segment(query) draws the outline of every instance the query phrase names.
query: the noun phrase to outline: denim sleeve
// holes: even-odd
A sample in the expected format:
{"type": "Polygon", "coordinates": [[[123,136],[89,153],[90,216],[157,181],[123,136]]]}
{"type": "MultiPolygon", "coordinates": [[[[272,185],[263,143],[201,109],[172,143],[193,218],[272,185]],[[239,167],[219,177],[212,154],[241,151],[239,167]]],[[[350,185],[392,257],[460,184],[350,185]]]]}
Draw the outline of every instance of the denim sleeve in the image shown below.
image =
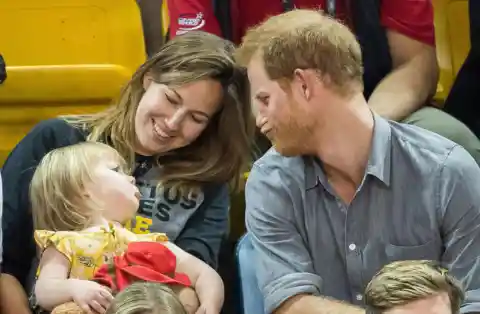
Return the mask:
{"type": "Polygon", "coordinates": [[[439,200],[439,216],[441,220],[441,231],[444,241],[445,249],[442,258],[442,262],[449,270],[452,275],[463,283],[467,297],[461,308],[461,313],[480,313],[480,191],[480,168],[466,150],[457,145],[452,151],[446,161],[438,179],[439,188],[436,195],[439,200]]]}
{"type": "Polygon", "coordinates": [[[197,257],[216,269],[218,265],[219,254],[222,242],[225,238],[228,232],[229,202],[229,192],[227,184],[221,185],[212,185],[205,188],[205,199],[203,203],[191,217],[183,230],[177,238],[175,244],[189,253],[197,257]]]}
{"type": "Polygon", "coordinates": [[[303,294],[320,295],[322,278],[315,274],[310,254],[298,230],[299,226],[295,222],[293,210],[303,210],[300,200],[295,200],[291,197],[284,180],[279,173],[282,170],[265,171],[259,166],[254,166],[250,174],[246,187],[246,226],[250,234],[255,253],[255,262],[260,289],[263,295],[266,313],[271,313],[288,299],[296,295],[303,294]]]}

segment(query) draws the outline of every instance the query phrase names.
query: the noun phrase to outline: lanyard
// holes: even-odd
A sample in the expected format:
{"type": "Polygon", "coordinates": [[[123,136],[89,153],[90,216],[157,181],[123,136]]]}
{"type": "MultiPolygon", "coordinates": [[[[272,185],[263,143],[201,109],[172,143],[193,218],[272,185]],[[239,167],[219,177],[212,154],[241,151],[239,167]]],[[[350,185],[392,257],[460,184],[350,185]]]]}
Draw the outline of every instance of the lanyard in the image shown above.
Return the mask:
{"type": "MultiPolygon", "coordinates": [[[[326,11],[331,17],[335,17],[336,15],[336,1],[334,0],[326,0],[326,11]]],[[[294,7],[293,0],[282,0],[282,3],[284,12],[289,11],[294,9],[294,7]]]]}

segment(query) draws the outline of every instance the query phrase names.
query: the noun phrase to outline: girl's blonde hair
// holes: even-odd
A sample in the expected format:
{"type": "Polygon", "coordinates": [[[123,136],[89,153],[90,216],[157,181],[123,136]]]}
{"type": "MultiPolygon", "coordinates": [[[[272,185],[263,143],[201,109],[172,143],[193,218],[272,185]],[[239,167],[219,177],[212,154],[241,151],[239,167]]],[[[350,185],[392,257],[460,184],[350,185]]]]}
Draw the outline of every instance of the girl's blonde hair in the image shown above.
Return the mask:
{"type": "Polygon", "coordinates": [[[126,163],[116,150],[109,146],[101,143],[85,142],[52,150],[44,156],[35,171],[30,186],[30,196],[33,219],[35,229],[39,229],[59,231],[76,231],[84,229],[89,225],[94,212],[95,204],[87,201],[84,195],[85,185],[93,180],[93,169],[100,160],[110,159],[118,163],[121,168],[126,169],[126,163]]]}
{"type": "Polygon", "coordinates": [[[117,294],[112,304],[105,314],[187,314],[187,312],[174,292],[166,285],[158,283],[146,282],[138,282],[129,286],[124,290],[117,294]]]}
{"type": "Polygon", "coordinates": [[[117,102],[105,111],[87,116],[72,116],[64,118],[70,123],[89,132],[88,140],[107,143],[116,149],[124,157],[131,168],[135,167],[135,131],[134,122],[137,109],[144,92],[144,79],[147,74],[154,82],[171,86],[179,86],[201,80],[212,79],[221,83],[224,89],[220,108],[206,128],[195,142],[185,147],[174,150],[156,157],[156,162],[163,172],[158,186],[167,186],[178,188],[184,193],[199,189],[202,183],[211,182],[221,183],[230,182],[237,188],[243,174],[250,162],[254,128],[253,116],[251,111],[248,79],[245,71],[236,64],[233,55],[235,46],[230,42],[208,33],[193,31],[176,37],[161,47],[158,53],[140,67],[126,86],[117,102]]]}

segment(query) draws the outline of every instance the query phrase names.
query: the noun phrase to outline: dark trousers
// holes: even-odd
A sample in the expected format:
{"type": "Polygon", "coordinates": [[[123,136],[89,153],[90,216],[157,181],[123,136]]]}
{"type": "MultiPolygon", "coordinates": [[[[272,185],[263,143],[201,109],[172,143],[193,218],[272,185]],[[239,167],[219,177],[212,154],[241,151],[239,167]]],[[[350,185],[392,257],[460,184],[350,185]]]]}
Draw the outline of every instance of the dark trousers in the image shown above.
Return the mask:
{"type": "Polygon", "coordinates": [[[457,76],[445,104],[445,111],[449,113],[464,123],[473,131],[476,136],[480,138],[480,0],[469,0],[469,12],[471,35],[471,50],[457,76]]]}

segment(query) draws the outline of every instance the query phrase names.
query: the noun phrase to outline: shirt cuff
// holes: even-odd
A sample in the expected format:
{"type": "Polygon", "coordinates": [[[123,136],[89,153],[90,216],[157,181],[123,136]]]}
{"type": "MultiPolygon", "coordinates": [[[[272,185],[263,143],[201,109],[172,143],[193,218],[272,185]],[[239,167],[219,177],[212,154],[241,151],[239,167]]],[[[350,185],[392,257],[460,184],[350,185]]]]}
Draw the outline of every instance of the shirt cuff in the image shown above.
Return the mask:
{"type": "Polygon", "coordinates": [[[289,274],[275,280],[265,286],[263,290],[263,293],[265,301],[265,309],[266,313],[271,313],[276,310],[279,306],[290,298],[297,295],[301,294],[320,295],[322,290],[322,278],[317,275],[309,273],[292,273],[294,274],[289,274]]]}

